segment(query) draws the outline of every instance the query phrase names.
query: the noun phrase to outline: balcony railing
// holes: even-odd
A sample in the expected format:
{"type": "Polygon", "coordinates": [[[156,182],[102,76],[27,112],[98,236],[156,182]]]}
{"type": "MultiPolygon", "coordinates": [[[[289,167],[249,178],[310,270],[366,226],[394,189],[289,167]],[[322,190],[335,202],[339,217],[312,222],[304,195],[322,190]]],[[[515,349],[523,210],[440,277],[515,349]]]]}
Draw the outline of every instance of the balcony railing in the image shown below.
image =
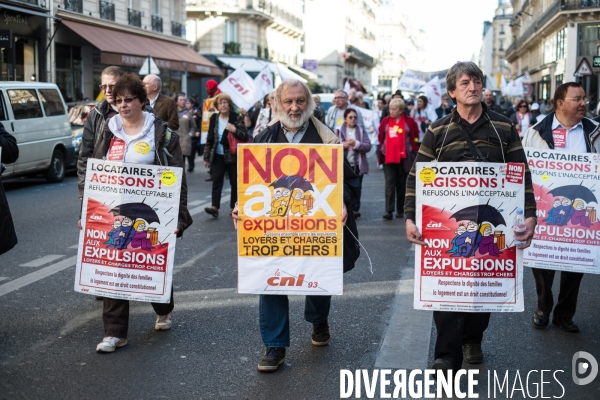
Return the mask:
{"type": "Polygon", "coordinates": [[[182,37],[183,35],[183,25],[180,23],[175,21],[171,21],[171,32],[173,36],[182,37]]]}
{"type": "Polygon", "coordinates": [[[99,1],[99,8],[100,18],[108,20],[115,21],[115,5],[106,1],[99,1]]]}
{"type": "Polygon", "coordinates": [[[600,8],[600,0],[562,0],[562,9],[566,10],[570,10],[590,8],[600,8]]]}
{"type": "Polygon", "coordinates": [[[128,9],[128,21],[129,25],[133,26],[140,27],[142,26],[141,21],[141,12],[132,9],[128,9]]]}
{"type": "Polygon", "coordinates": [[[83,12],[83,0],[65,0],[65,5],[64,3],[65,10],[70,11],[81,13],[83,12]]]}
{"type": "Polygon", "coordinates": [[[163,20],[161,17],[154,15],[151,16],[151,21],[152,31],[159,32],[163,32],[163,20]]]}
{"type": "Polygon", "coordinates": [[[528,39],[535,36],[536,31],[543,26],[549,21],[564,8],[565,4],[571,0],[562,0],[560,1],[556,1],[536,20],[532,22],[532,23],[523,34],[522,34],[506,49],[506,53],[508,54],[515,50],[519,49],[528,39]]]}

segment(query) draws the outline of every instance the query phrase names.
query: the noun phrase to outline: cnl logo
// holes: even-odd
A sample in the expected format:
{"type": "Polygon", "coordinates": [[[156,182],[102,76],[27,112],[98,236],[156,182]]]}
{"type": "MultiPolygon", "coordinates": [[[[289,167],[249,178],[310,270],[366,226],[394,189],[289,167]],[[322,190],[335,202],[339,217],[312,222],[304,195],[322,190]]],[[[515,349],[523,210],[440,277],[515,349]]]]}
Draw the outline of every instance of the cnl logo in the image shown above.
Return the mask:
{"type": "Polygon", "coordinates": [[[100,215],[98,215],[94,213],[94,214],[91,215],[89,219],[92,220],[100,221],[104,218],[100,215]]]}
{"type": "Polygon", "coordinates": [[[278,269],[273,276],[267,279],[267,284],[270,286],[302,286],[305,278],[305,274],[299,274],[297,278],[293,276],[289,276],[281,277],[278,269]]]}
{"type": "Polygon", "coordinates": [[[427,228],[440,228],[442,227],[442,223],[440,222],[431,221],[427,224],[427,228]]]}

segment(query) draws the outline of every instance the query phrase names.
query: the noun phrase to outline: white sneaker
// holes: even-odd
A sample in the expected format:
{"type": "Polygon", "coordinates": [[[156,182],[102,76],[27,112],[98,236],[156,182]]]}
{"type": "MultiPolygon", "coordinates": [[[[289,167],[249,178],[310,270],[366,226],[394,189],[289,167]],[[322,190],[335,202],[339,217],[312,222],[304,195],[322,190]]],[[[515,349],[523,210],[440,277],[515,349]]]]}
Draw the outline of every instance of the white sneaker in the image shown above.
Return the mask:
{"type": "Polygon", "coordinates": [[[157,317],[155,325],[155,330],[169,330],[172,326],[173,319],[172,318],[172,313],[170,313],[162,316],[158,315],[157,317]]]}
{"type": "Polygon", "coordinates": [[[96,352],[115,352],[116,348],[125,346],[128,343],[126,338],[123,339],[114,337],[105,337],[102,342],[97,345],[96,352]]]}

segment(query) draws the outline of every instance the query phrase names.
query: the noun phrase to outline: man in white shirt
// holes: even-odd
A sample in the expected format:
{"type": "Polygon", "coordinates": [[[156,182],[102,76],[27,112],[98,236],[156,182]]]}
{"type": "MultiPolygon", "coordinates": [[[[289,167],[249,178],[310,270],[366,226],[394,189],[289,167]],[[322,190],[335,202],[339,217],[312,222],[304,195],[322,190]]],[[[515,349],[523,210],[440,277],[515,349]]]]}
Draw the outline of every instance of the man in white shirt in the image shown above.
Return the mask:
{"type": "MultiPolygon", "coordinates": [[[[528,129],[522,139],[523,147],[533,147],[583,153],[598,152],[600,141],[595,140],[600,126],[597,122],[585,117],[588,102],[584,90],[578,82],[568,82],[558,87],[554,95],[554,106],[556,111],[551,113],[540,122],[528,129]]],[[[579,328],[572,320],[575,313],[579,288],[584,273],[561,271],[560,290],[557,304],[554,308],[552,285],[556,270],[551,270],[532,268],[532,272],[535,278],[538,301],[537,309],[533,316],[533,326],[538,329],[543,329],[548,326],[550,313],[554,312],[551,322],[567,332],[579,332],[579,328]]]]}
{"type": "Polygon", "coordinates": [[[356,106],[348,104],[348,94],[343,90],[340,89],[335,92],[333,102],[335,104],[330,107],[327,113],[326,120],[326,124],[329,128],[335,132],[336,129],[340,129],[344,121],[344,112],[348,107],[352,108],[356,110],[358,115],[358,125],[364,129],[364,121],[362,115],[356,106]]]}

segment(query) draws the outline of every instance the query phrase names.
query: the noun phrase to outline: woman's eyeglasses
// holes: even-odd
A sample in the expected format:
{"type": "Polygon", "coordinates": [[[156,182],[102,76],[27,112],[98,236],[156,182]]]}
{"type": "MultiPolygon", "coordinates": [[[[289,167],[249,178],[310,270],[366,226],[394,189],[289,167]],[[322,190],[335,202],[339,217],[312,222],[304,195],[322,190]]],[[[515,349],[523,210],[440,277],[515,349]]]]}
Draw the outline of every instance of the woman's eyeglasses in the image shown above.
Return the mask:
{"type": "Polygon", "coordinates": [[[523,108],[527,109],[529,107],[526,105],[522,105],[518,107],[521,108],[519,109],[523,108]]]}
{"type": "Polygon", "coordinates": [[[346,118],[356,120],[357,118],[357,116],[349,116],[346,118]]]}
{"type": "Polygon", "coordinates": [[[127,97],[129,98],[120,99],[116,99],[115,101],[116,105],[120,105],[123,102],[127,103],[125,104],[129,104],[134,101],[133,100],[137,98],[138,97],[127,97]]]}

